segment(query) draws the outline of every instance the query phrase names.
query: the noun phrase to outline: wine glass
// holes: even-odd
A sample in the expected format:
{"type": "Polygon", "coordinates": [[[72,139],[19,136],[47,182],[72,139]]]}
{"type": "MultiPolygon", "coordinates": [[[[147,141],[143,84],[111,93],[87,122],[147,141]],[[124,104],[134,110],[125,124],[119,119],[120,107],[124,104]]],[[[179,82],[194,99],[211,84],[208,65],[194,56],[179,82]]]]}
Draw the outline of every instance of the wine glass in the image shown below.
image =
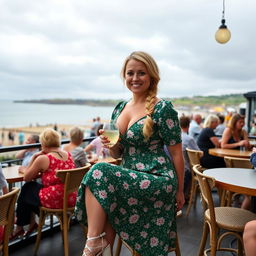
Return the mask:
{"type": "Polygon", "coordinates": [[[119,131],[118,127],[116,123],[112,121],[108,122],[107,122],[103,124],[103,129],[104,131],[103,135],[107,137],[110,142],[108,144],[109,147],[113,147],[118,141],[119,137],[119,131]]]}

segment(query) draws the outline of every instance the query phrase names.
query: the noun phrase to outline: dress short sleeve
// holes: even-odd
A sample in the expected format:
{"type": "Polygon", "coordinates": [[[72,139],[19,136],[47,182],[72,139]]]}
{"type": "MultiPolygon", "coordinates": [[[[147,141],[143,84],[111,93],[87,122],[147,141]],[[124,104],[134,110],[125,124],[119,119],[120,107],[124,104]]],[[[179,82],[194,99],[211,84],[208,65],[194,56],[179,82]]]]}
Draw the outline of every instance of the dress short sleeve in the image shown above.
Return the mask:
{"type": "Polygon", "coordinates": [[[157,121],[159,129],[159,134],[161,138],[162,138],[165,145],[169,146],[181,143],[181,131],[178,118],[178,114],[177,113],[174,109],[170,101],[163,101],[162,107],[161,108],[159,112],[159,117],[157,121]]]}

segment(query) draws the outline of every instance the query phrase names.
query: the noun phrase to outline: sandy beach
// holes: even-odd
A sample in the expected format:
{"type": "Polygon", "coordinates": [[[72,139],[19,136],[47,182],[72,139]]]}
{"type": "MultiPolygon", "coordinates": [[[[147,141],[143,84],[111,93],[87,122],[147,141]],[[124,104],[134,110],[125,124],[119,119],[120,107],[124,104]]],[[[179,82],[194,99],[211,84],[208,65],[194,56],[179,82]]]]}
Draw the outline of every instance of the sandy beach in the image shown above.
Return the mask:
{"type": "MultiPolygon", "coordinates": [[[[19,145],[19,141],[18,134],[21,132],[23,132],[25,136],[25,138],[24,142],[26,141],[27,137],[31,135],[31,134],[35,134],[39,135],[45,128],[52,128],[55,126],[53,125],[47,125],[43,126],[36,126],[24,127],[6,128],[2,128],[0,131],[1,131],[0,144],[3,146],[8,146],[19,145]],[[12,131],[14,134],[14,142],[13,142],[8,139],[8,135],[9,131],[12,131]]],[[[66,124],[58,124],[58,126],[57,127],[59,132],[64,131],[67,135],[69,131],[74,125],[66,124]]],[[[90,129],[90,125],[86,125],[88,126],[78,126],[81,128],[85,131],[87,131],[90,129]]]]}

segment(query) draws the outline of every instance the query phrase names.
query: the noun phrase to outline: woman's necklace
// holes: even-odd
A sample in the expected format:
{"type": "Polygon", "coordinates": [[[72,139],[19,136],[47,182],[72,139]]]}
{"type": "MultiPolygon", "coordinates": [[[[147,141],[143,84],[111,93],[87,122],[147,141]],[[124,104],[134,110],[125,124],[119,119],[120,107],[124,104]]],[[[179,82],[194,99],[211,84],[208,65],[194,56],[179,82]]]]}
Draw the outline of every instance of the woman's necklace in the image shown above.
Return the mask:
{"type": "Polygon", "coordinates": [[[59,153],[61,152],[55,151],[51,151],[48,153],[56,153],[60,156],[59,157],[63,158],[63,156],[59,153]]]}

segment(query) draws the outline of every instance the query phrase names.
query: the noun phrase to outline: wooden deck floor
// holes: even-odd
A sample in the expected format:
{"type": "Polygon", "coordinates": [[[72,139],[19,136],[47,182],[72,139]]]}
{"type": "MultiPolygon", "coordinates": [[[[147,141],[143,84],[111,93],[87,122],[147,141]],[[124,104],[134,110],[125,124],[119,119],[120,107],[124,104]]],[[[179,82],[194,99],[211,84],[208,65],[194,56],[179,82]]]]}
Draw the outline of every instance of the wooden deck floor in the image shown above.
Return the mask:
{"type": "MultiPolygon", "coordinates": [[[[202,232],[202,225],[203,221],[202,212],[202,208],[198,199],[196,208],[192,208],[189,217],[187,217],[183,214],[183,215],[177,219],[178,231],[179,239],[181,250],[182,256],[197,256],[202,232]]],[[[56,231],[49,233],[45,234],[41,241],[38,256],[49,256],[54,255],[59,256],[64,255],[63,252],[62,239],[60,231],[57,229],[56,231]]],[[[76,224],[71,227],[69,234],[70,256],[81,256],[84,245],[85,239],[83,234],[82,229],[79,224],[76,224]]],[[[35,237],[30,238],[13,246],[10,246],[10,256],[32,256],[34,247],[35,237]]],[[[130,256],[129,252],[126,248],[122,248],[121,256],[130,256]]],[[[228,253],[217,254],[220,255],[233,255],[228,253]]],[[[186,211],[186,205],[183,210],[183,213],[186,211]]],[[[173,252],[168,255],[175,255],[173,252]]]]}

